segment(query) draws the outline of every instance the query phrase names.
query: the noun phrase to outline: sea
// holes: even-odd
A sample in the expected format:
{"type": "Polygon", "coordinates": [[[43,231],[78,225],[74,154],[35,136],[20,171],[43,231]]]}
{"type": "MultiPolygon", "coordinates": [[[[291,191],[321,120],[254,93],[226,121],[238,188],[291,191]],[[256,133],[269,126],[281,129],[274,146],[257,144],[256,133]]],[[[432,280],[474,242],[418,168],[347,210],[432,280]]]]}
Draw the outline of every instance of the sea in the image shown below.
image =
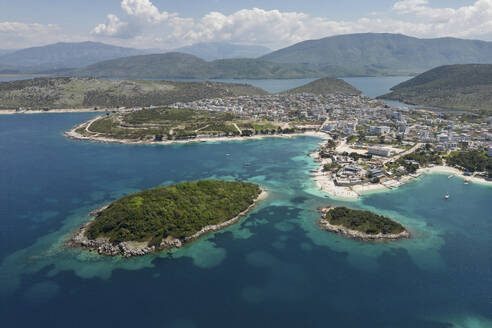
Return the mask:
{"type": "MultiPolygon", "coordinates": [[[[492,327],[492,187],[471,182],[468,186],[459,178],[441,174],[426,175],[398,189],[368,194],[357,200],[333,199],[318,190],[311,176],[317,165],[308,155],[317,148],[320,139],[304,136],[291,139],[275,138],[256,140],[162,146],[103,144],[68,140],[62,133],[73,126],[94,117],[95,113],[0,115],[0,318],[2,327],[201,327],[468,327],[473,328],[492,327]],[[89,219],[88,212],[123,196],[144,189],[198,179],[248,180],[267,188],[270,195],[239,223],[222,231],[207,235],[181,249],[129,259],[103,257],[90,252],[68,248],[64,244],[74,230],[89,219]],[[401,222],[412,232],[413,238],[404,241],[368,243],[346,239],[318,228],[318,207],[342,206],[373,211],[401,222]],[[442,199],[447,192],[450,200],[442,199]]],[[[379,80],[381,94],[396,81],[357,78],[349,81],[369,94],[379,80]]]]}

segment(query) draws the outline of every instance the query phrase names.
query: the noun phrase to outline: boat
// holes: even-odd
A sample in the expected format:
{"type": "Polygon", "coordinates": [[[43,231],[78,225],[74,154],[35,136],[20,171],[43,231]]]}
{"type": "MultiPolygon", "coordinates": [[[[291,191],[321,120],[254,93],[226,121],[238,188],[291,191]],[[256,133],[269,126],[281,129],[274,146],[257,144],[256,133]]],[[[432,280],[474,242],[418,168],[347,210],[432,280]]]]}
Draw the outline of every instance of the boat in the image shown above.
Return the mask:
{"type": "Polygon", "coordinates": [[[450,175],[449,174],[448,179],[451,179],[453,176],[454,175],[450,175]]]}
{"type": "Polygon", "coordinates": [[[465,180],[464,184],[467,185],[468,185],[470,181],[469,180],[465,180]]]}
{"type": "Polygon", "coordinates": [[[251,166],[251,163],[244,163],[244,166],[251,166]]]}
{"type": "Polygon", "coordinates": [[[448,200],[450,197],[449,193],[447,193],[444,197],[445,200],[448,200]]]}
{"type": "Polygon", "coordinates": [[[227,157],[232,155],[228,153],[226,155],[227,157]]]}

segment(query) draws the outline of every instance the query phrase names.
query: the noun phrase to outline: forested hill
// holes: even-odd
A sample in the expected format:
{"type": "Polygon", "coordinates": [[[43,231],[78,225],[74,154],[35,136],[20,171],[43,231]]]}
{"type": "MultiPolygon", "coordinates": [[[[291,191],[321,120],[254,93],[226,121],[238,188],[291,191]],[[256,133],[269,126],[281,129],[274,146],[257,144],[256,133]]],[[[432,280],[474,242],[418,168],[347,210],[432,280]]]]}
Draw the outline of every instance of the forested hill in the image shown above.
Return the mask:
{"type": "Polygon", "coordinates": [[[295,78],[318,77],[333,74],[344,74],[344,71],[321,71],[313,66],[301,64],[280,64],[254,59],[226,59],[211,61],[207,61],[192,55],[174,52],[163,54],[136,56],[105,61],[71,72],[71,75],[78,76],[137,78],[157,78],[161,79],[172,78],[191,78],[202,79],[225,78],[262,78],[266,79],[273,78],[295,78]]]}
{"type": "Polygon", "coordinates": [[[371,75],[406,73],[420,73],[438,66],[454,64],[483,63],[492,64],[492,42],[457,39],[453,38],[421,39],[398,34],[387,34],[367,33],[365,34],[357,34],[341,35],[315,40],[305,41],[271,53],[260,58],[267,61],[285,64],[296,64],[303,63],[318,66],[323,69],[330,67],[351,72],[352,74],[371,75]]]}
{"type": "Polygon", "coordinates": [[[118,80],[87,78],[77,78],[62,77],[58,78],[41,78],[30,80],[24,80],[0,83],[0,109],[16,109],[20,107],[30,109],[59,109],[82,108],[101,107],[105,108],[159,105],[167,105],[177,102],[188,102],[208,98],[214,98],[247,95],[262,95],[268,93],[264,90],[245,84],[206,82],[181,82],[134,80],[118,80]]]}
{"type": "Polygon", "coordinates": [[[323,94],[332,94],[336,93],[353,94],[361,94],[361,91],[360,91],[348,83],[343,80],[335,78],[321,78],[303,86],[293,89],[289,90],[283,93],[290,94],[302,93],[323,94]]]}
{"type": "Polygon", "coordinates": [[[492,110],[492,65],[484,64],[469,64],[467,65],[452,65],[439,67],[426,72],[408,81],[402,83],[392,88],[392,92],[379,98],[399,101],[411,104],[433,107],[467,110],[477,109],[488,110],[492,110]]]}

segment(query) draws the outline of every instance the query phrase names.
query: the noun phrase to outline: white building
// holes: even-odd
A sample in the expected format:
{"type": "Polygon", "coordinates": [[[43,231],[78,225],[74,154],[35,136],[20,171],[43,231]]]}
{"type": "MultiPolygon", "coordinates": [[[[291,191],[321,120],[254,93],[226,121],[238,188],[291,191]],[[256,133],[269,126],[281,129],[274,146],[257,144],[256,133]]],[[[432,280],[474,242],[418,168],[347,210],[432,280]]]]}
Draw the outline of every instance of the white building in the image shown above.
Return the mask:
{"type": "Polygon", "coordinates": [[[392,155],[392,151],[390,149],[374,147],[370,147],[368,151],[368,154],[385,157],[388,157],[392,155]]]}

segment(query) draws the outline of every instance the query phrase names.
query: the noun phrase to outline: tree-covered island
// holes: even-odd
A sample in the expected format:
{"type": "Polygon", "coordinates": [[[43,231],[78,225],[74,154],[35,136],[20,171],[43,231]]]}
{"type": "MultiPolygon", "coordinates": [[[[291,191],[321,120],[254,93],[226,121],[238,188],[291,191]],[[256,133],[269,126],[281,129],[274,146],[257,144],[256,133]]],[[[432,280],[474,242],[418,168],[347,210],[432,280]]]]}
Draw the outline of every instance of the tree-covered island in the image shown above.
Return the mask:
{"type": "Polygon", "coordinates": [[[378,240],[396,240],[409,238],[410,234],[404,226],[388,218],[368,211],[354,210],[344,207],[338,207],[334,208],[328,207],[320,210],[322,214],[322,218],[319,222],[321,228],[341,235],[348,238],[367,241],[378,240]]]}
{"type": "Polygon", "coordinates": [[[165,249],[180,248],[185,243],[198,238],[204,234],[222,229],[236,222],[255,206],[256,202],[266,196],[266,192],[257,185],[252,183],[209,180],[188,182],[143,191],[126,196],[95,212],[95,219],[82,226],[68,242],[70,246],[80,247],[96,251],[100,254],[112,256],[119,255],[126,257],[138,256],[165,249]]]}

